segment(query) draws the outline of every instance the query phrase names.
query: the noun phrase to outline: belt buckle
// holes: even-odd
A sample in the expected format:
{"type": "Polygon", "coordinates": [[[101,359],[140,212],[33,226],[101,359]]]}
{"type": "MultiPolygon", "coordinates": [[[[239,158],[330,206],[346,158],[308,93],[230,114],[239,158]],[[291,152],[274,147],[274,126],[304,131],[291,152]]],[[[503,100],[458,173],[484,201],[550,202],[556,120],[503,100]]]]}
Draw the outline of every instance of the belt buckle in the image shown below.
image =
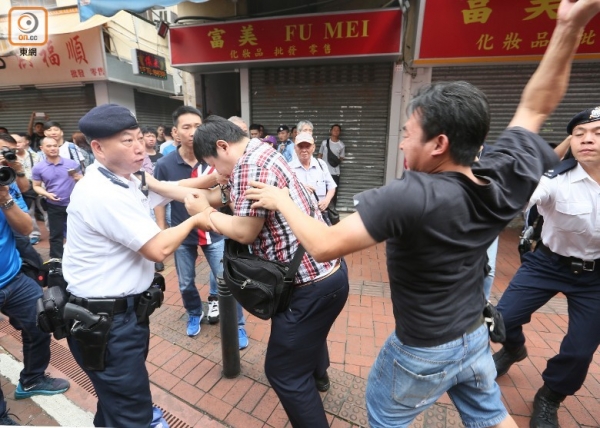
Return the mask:
{"type": "Polygon", "coordinates": [[[583,271],[587,271],[590,272],[595,270],[595,260],[589,260],[587,261],[583,260],[582,267],[583,271]]]}

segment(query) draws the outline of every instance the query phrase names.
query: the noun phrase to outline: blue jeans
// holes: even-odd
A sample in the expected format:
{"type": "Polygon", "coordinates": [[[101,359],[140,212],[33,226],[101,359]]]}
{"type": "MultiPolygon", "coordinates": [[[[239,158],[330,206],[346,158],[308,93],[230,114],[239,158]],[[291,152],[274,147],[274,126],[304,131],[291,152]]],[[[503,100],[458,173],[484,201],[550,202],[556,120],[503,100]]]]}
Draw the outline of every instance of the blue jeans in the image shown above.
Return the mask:
{"type": "MultiPolygon", "coordinates": [[[[12,281],[0,290],[0,309],[3,314],[9,317],[10,324],[16,329],[21,331],[23,346],[23,357],[24,367],[20,374],[20,381],[22,385],[28,385],[35,382],[37,378],[43,376],[50,360],[50,334],[40,331],[36,325],[36,302],[42,295],[42,289],[30,278],[19,272],[12,281]]],[[[5,404],[3,395],[0,389],[0,416],[5,412],[5,404]]]]}
{"type": "Polygon", "coordinates": [[[407,427],[417,415],[426,410],[446,391],[457,408],[466,427],[484,427],[496,425],[507,417],[507,412],[501,400],[501,392],[495,380],[496,372],[489,344],[489,337],[487,327],[483,325],[476,330],[457,339],[435,347],[413,347],[403,344],[394,333],[386,340],[369,374],[366,393],[366,401],[370,426],[374,428],[407,427]]]}
{"type": "Polygon", "coordinates": [[[487,250],[488,261],[488,265],[490,269],[489,273],[484,280],[484,292],[486,299],[489,299],[495,275],[496,257],[497,257],[499,236],[490,245],[487,250]]]}
{"type": "MultiPolygon", "coordinates": [[[[200,296],[195,283],[195,266],[198,255],[198,245],[192,245],[182,244],[175,252],[175,261],[176,269],[179,281],[179,287],[182,297],[184,307],[190,316],[199,316],[202,312],[202,304],[200,296]]],[[[214,296],[218,296],[218,290],[216,280],[216,276],[222,276],[223,272],[223,266],[222,262],[225,239],[218,242],[201,246],[203,252],[211,269],[209,283],[209,295],[214,296]]],[[[238,325],[243,326],[245,323],[242,307],[238,304],[238,325]]]]}

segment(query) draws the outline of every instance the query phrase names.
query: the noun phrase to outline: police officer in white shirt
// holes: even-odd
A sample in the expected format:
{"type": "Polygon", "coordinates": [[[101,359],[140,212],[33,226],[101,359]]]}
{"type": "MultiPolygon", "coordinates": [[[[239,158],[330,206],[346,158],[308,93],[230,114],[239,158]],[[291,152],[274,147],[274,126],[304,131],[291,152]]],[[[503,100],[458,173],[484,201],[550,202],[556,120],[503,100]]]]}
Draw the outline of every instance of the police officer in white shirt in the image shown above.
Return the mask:
{"type": "Polygon", "coordinates": [[[335,193],[337,185],[333,179],[325,162],[312,156],[315,150],[315,144],[313,136],[307,132],[301,132],[296,136],[294,148],[297,156],[289,163],[290,167],[296,175],[299,181],[313,193],[318,201],[319,208],[325,217],[325,212],[335,193]]]}
{"type": "Polygon", "coordinates": [[[150,177],[136,177],[144,158],[145,150],[138,123],[134,115],[127,108],[113,104],[106,104],[94,108],[80,119],[79,128],[86,135],[96,159],[94,166],[74,189],[68,211],[68,239],[63,258],[63,272],[71,295],[65,311],[65,318],[77,318],[68,340],[69,346],[76,360],[92,381],[98,397],[98,403],[94,426],[135,427],[149,427],[154,419],[148,374],[145,364],[149,343],[149,309],[160,305],[162,294],[156,287],[149,288],[154,276],[154,262],[161,262],[177,248],[190,231],[198,226],[194,215],[178,226],[161,231],[149,214],[149,209],[174,199],[181,200],[195,190],[158,182],[150,177]],[[147,181],[153,180],[154,186],[163,196],[148,190],[147,181]],[[78,316],[72,317],[73,307],[78,316]]]}
{"type": "Polygon", "coordinates": [[[527,357],[522,325],[531,321],[531,314],[558,293],[563,293],[567,298],[569,309],[569,327],[558,354],[549,360],[542,376],[544,384],[535,396],[531,427],[558,427],[557,411],[566,396],[575,394],[583,384],[594,354],[600,343],[600,233],[598,227],[600,223],[600,107],[585,110],[574,116],[567,126],[567,133],[572,135],[570,146],[573,157],[563,161],[555,168],[546,173],[530,200],[529,207],[537,204],[539,212],[545,217],[540,240],[534,251],[524,255],[522,265],[509,285],[497,307],[504,317],[508,337],[502,349],[494,355],[498,376],[505,374],[513,364],[527,357]]]}

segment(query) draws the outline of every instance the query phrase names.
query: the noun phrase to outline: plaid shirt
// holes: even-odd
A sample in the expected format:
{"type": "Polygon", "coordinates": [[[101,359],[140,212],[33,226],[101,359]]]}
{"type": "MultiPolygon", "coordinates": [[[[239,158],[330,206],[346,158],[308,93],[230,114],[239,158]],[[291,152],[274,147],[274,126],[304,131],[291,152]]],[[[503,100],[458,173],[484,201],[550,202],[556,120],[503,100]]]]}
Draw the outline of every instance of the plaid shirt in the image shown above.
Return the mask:
{"type": "MultiPolygon", "coordinates": [[[[244,153],[235,166],[230,178],[231,190],[230,196],[234,206],[234,214],[243,217],[265,217],[265,223],[257,238],[251,245],[252,252],[268,260],[276,260],[287,263],[291,262],[294,254],[298,247],[298,241],[283,216],[278,212],[251,208],[252,201],[245,199],[245,193],[250,181],[258,181],[281,188],[288,187],[292,200],[308,215],[313,208],[313,216],[323,222],[320,210],[313,204],[313,200],[292,171],[283,156],[270,146],[257,139],[252,139],[248,144],[244,153]]],[[[295,278],[295,284],[301,284],[313,280],[329,272],[333,266],[333,262],[317,263],[307,252],[303,258],[295,278]]]]}

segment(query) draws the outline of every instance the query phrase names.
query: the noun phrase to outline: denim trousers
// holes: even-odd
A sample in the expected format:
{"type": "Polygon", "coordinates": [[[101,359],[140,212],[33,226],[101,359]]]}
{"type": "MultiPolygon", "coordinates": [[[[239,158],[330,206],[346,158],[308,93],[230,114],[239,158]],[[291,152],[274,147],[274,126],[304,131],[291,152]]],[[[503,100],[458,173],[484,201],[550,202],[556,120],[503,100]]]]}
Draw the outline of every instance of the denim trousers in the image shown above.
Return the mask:
{"type": "Polygon", "coordinates": [[[47,203],[47,207],[49,227],[50,258],[62,258],[64,250],[64,239],[66,231],[67,213],[66,211],[67,207],[47,203]]]}
{"type": "MultiPolygon", "coordinates": [[[[36,324],[36,302],[42,295],[42,290],[34,280],[19,272],[12,281],[0,289],[0,309],[3,314],[8,316],[10,324],[17,330],[21,331],[23,346],[23,357],[24,367],[20,374],[20,381],[22,385],[34,384],[36,379],[44,375],[50,360],[50,334],[40,331],[36,324]]],[[[0,389],[0,416],[5,412],[5,404],[3,395],[0,389]]]]}
{"type": "Polygon", "coordinates": [[[406,345],[400,341],[395,333],[388,338],[371,369],[367,382],[366,401],[370,428],[408,427],[415,417],[432,405],[446,391],[459,411],[466,428],[495,426],[507,417],[507,412],[501,400],[501,392],[495,380],[496,372],[489,343],[489,334],[486,327],[483,323],[477,330],[441,345],[432,347],[414,347],[406,345]]]}
{"type": "MultiPolygon", "coordinates": [[[[196,273],[195,268],[198,255],[198,245],[191,245],[183,244],[179,246],[174,255],[177,274],[184,307],[190,316],[199,316],[202,312],[202,302],[195,281],[196,273]]],[[[222,275],[223,271],[222,259],[224,250],[225,240],[221,240],[211,244],[200,246],[204,254],[211,269],[209,283],[209,295],[214,296],[218,296],[218,289],[216,281],[216,277],[222,275]]],[[[242,307],[238,304],[238,325],[243,326],[245,323],[242,307]]]]}
{"type": "Polygon", "coordinates": [[[484,292],[486,299],[489,299],[495,275],[496,260],[497,256],[498,249],[499,237],[497,237],[490,245],[487,250],[488,264],[490,270],[488,274],[484,280],[484,292]]]}

